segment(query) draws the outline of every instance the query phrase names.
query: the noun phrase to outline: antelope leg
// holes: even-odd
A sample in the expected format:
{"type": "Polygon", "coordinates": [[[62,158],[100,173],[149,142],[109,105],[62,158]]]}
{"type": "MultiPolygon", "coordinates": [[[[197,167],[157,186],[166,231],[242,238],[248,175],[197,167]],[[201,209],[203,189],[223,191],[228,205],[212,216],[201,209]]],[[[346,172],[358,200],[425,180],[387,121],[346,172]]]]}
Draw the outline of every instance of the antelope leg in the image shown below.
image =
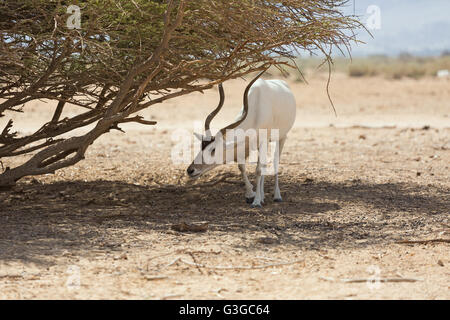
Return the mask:
{"type": "Polygon", "coordinates": [[[283,138],[277,143],[274,162],[275,179],[274,196],[274,202],[282,202],[282,198],[279,186],[279,177],[278,179],[279,164],[281,155],[286,139],[287,138],[283,138]]]}
{"type": "Polygon", "coordinates": [[[240,171],[242,175],[243,180],[245,184],[245,190],[246,188],[245,195],[247,203],[252,203],[255,197],[255,193],[253,190],[253,186],[250,182],[246,173],[246,168],[245,164],[239,164],[238,166],[240,171]]]}

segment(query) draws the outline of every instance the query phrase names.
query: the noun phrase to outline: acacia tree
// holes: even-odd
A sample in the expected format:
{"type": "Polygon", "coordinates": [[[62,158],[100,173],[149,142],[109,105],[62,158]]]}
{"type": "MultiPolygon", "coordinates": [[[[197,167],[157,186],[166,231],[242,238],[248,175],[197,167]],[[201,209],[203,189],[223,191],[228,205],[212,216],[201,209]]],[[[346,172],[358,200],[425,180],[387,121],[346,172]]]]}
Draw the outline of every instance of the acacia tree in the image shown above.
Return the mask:
{"type": "Polygon", "coordinates": [[[285,58],[293,58],[296,48],[314,52],[318,50],[324,53],[326,61],[330,61],[331,48],[348,49],[351,41],[355,41],[353,30],[361,25],[353,17],[343,15],[340,11],[346,0],[99,0],[70,1],[56,0],[2,0],[0,6],[0,117],[16,112],[27,112],[26,103],[38,99],[58,101],[53,117],[34,133],[22,136],[14,132],[14,124],[11,119],[0,133],[0,158],[30,155],[23,164],[14,168],[7,168],[0,176],[0,186],[12,186],[24,176],[45,174],[75,164],[84,158],[87,148],[100,136],[126,122],[135,122],[147,125],[157,124],[135,115],[139,111],[172,98],[208,89],[224,81],[266,68],[271,65],[289,64],[285,58]],[[81,26],[73,28],[67,22],[74,18],[73,13],[67,10],[71,4],[80,8],[81,26]],[[79,114],[73,117],[60,119],[66,103],[79,107],[79,114]],[[61,135],[92,124],[94,128],[82,135],[62,139],[61,135]]]}

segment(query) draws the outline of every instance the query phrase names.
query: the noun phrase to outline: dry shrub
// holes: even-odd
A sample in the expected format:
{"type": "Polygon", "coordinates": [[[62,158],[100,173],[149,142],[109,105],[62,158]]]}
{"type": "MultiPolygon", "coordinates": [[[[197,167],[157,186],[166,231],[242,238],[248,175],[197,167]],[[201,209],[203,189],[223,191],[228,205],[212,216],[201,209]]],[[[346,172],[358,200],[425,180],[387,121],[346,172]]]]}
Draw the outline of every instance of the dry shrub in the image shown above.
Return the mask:
{"type": "Polygon", "coordinates": [[[352,63],[347,66],[347,72],[350,77],[358,77],[383,76],[389,79],[399,79],[406,78],[419,79],[426,76],[435,76],[439,70],[450,69],[450,57],[445,56],[439,57],[416,57],[404,54],[397,58],[389,58],[371,57],[354,59],[352,63]]]}
{"type": "Polygon", "coordinates": [[[349,70],[348,72],[351,77],[357,77],[374,76],[378,75],[380,70],[379,69],[375,64],[371,64],[366,62],[356,62],[358,63],[354,63],[349,66],[349,70]]]}
{"type": "Polygon", "coordinates": [[[308,51],[321,51],[329,61],[331,49],[346,50],[355,38],[353,30],[361,25],[353,18],[342,14],[339,8],[347,2],[343,0],[289,0],[283,1],[251,0],[132,0],[89,0],[69,2],[61,0],[5,0],[0,2],[0,117],[15,112],[29,112],[25,104],[37,99],[58,101],[53,118],[32,134],[21,136],[14,131],[14,124],[11,120],[0,133],[0,158],[14,157],[25,154],[30,156],[25,163],[15,168],[7,168],[0,176],[0,186],[10,186],[23,176],[45,174],[74,164],[83,159],[87,148],[100,136],[126,122],[136,122],[148,125],[156,124],[135,115],[139,111],[172,98],[211,88],[221,82],[272,66],[289,65],[288,59],[294,58],[296,48],[308,51]],[[79,5],[82,14],[81,29],[68,29],[66,23],[69,16],[66,9],[69,4],[79,5]],[[61,119],[61,114],[66,103],[77,106],[80,112],[74,117],[61,119]],[[62,135],[93,124],[93,129],[83,135],[63,139],[62,135]],[[152,100],[146,99],[149,95],[158,97],[152,100]]]}

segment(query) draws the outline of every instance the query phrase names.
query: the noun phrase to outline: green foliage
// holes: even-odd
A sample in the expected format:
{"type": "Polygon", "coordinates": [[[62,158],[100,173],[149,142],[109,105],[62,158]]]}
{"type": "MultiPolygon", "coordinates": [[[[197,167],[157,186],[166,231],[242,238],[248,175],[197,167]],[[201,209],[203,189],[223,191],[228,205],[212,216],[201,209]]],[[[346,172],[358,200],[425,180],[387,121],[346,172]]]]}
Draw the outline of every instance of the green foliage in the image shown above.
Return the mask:
{"type": "MultiPolygon", "coordinates": [[[[151,57],[160,45],[167,26],[164,21],[169,1],[159,0],[82,0],[74,1],[52,0],[7,0],[0,3],[0,28],[2,36],[2,58],[0,76],[0,87],[10,85],[19,77],[21,81],[15,86],[23,88],[37,82],[46,71],[53,74],[46,81],[52,90],[45,89],[47,96],[69,96],[89,86],[120,86],[132,66],[142,63],[151,57]],[[78,5],[81,10],[81,30],[69,30],[66,22],[70,15],[67,11],[68,5],[78,5]]],[[[212,74],[204,74],[203,77],[214,79],[226,72],[243,71],[264,61],[275,63],[274,56],[292,57],[291,48],[296,47],[307,50],[326,50],[329,44],[348,46],[351,38],[343,33],[358,26],[357,21],[341,15],[338,8],[344,1],[300,0],[286,2],[283,6],[276,1],[254,0],[230,0],[224,1],[197,0],[184,2],[183,19],[172,35],[169,47],[164,50],[168,69],[170,65],[180,67],[172,76],[191,77],[195,82],[208,66],[212,74]],[[189,68],[181,72],[182,64],[189,64],[189,68]]],[[[173,9],[181,5],[181,0],[173,0],[173,9]]],[[[143,81],[145,74],[138,74],[136,80],[143,81]]],[[[176,12],[174,11],[169,24],[174,22],[176,12]]],[[[163,85],[153,88],[162,89],[163,85]]]]}

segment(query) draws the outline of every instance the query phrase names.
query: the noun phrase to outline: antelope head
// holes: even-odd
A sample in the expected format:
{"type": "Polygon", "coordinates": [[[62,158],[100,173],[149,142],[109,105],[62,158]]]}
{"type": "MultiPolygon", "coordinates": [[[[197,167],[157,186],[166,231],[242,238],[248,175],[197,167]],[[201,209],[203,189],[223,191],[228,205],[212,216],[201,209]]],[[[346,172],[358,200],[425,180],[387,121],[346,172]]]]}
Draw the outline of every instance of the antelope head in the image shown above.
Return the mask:
{"type": "Polygon", "coordinates": [[[244,93],[243,106],[243,112],[241,118],[235,122],[222,129],[214,136],[211,135],[210,124],[222,108],[225,100],[225,93],[222,84],[219,84],[220,101],[218,107],[210,114],[208,116],[205,121],[205,134],[203,135],[195,133],[194,134],[201,142],[201,151],[196,156],[194,160],[187,170],[187,174],[192,178],[197,178],[209,171],[222,164],[226,163],[225,159],[226,149],[234,146],[227,143],[225,141],[227,130],[231,130],[237,128],[246,118],[248,114],[249,103],[248,102],[248,94],[251,87],[254,83],[265,71],[263,71],[249,83],[244,93]],[[220,152],[223,156],[223,161],[219,162],[214,160],[216,152],[220,152]]]}

